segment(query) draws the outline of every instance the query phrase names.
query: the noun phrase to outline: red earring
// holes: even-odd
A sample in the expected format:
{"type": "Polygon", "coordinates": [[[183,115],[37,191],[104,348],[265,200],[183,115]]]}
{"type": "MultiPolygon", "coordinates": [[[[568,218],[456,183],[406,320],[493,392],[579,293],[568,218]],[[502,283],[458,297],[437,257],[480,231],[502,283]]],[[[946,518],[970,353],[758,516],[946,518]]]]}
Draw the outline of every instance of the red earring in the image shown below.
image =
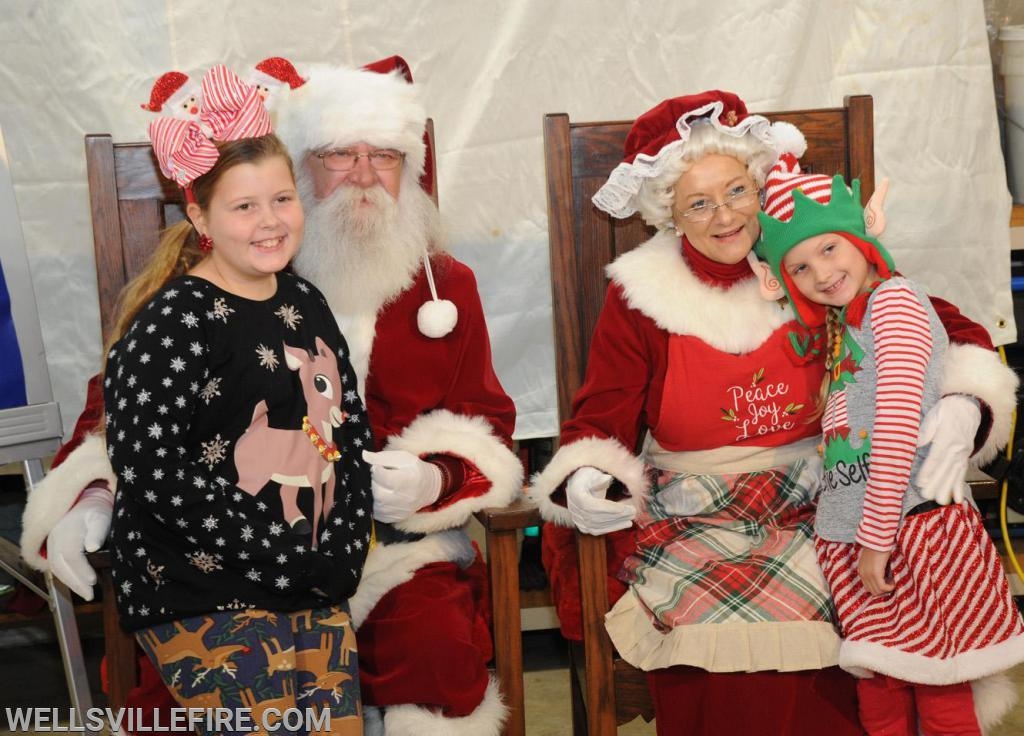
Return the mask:
{"type": "Polygon", "coordinates": [[[204,234],[200,234],[198,238],[198,248],[203,252],[207,253],[213,250],[213,240],[208,235],[204,234]]]}

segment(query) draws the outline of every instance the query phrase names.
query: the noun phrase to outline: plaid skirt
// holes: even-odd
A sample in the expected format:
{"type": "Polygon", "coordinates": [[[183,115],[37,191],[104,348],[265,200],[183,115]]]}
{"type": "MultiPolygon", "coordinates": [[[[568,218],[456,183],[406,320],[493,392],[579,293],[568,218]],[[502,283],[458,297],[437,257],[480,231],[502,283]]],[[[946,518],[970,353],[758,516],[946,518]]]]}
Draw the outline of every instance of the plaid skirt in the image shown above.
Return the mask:
{"type": "Polygon", "coordinates": [[[834,610],[813,549],[813,495],[821,470],[816,458],[761,472],[715,475],[663,472],[655,479],[653,496],[645,512],[638,516],[637,548],[624,564],[622,576],[630,589],[607,616],[606,627],[621,656],[645,671],[682,663],[716,672],[815,669],[836,665],[839,645],[834,610]]]}
{"type": "Polygon", "coordinates": [[[857,570],[859,551],[855,544],[817,539],[816,545],[821,566],[833,592],[843,637],[839,665],[860,677],[876,672],[919,684],[942,685],[964,682],[997,673],[1024,661],[1024,624],[1013,601],[999,556],[974,508],[964,502],[904,518],[889,563],[896,590],[889,594],[873,597],[861,583],[857,570]]]}

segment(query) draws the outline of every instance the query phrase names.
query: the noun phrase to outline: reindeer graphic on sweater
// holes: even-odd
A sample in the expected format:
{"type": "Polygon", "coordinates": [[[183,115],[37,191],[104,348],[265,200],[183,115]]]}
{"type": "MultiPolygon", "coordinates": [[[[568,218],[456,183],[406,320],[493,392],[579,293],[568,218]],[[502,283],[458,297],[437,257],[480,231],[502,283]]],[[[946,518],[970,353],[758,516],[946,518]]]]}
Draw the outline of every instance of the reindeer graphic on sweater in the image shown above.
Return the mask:
{"type": "Polygon", "coordinates": [[[254,496],[270,481],[279,482],[284,517],[296,534],[312,534],[312,546],[316,549],[318,524],[330,511],[334,503],[335,477],[334,464],[340,457],[340,452],[332,440],[333,429],[344,423],[345,414],[341,409],[342,385],[336,356],[321,338],[316,337],[314,351],[283,345],[287,368],[297,372],[307,406],[302,428],[285,429],[269,427],[267,402],[261,399],[255,406],[250,425],[235,445],[234,460],[238,475],[238,487],[254,496]],[[310,488],[313,492],[313,520],[311,525],[297,505],[300,488],[310,488]]]}

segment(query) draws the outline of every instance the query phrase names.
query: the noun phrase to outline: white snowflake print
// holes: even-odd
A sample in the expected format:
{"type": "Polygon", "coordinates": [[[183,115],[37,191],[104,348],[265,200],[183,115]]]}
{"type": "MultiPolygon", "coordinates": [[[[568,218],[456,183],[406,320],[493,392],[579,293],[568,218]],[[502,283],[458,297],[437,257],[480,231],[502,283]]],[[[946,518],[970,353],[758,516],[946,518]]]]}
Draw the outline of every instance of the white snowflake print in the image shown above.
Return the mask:
{"type": "Polygon", "coordinates": [[[275,586],[282,590],[288,588],[290,581],[287,576],[281,575],[275,579],[275,586]]]}
{"type": "Polygon", "coordinates": [[[261,579],[261,572],[255,569],[251,569],[245,573],[245,577],[255,582],[259,582],[261,579]]]}
{"type": "Polygon", "coordinates": [[[223,440],[218,432],[215,438],[209,441],[201,443],[202,453],[200,460],[211,470],[226,458],[226,452],[231,440],[223,440]]]}
{"type": "Polygon", "coordinates": [[[272,522],[269,526],[269,532],[274,536],[278,536],[283,533],[284,529],[283,525],[276,522],[272,522]]]}
{"type": "Polygon", "coordinates": [[[218,521],[215,517],[211,515],[203,519],[202,525],[204,529],[208,531],[212,531],[218,527],[218,521]]]}
{"type": "Polygon", "coordinates": [[[179,292],[175,289],[169,289],[164,293],[163,298],[168,300],[174,298],[179,292]]]}
{"type": "Polygon", "coordinates": [[[176,357],[171,360],[170,368],[176,372],[181,372],[185,370],[186,364],[184,360],[180,357],[176,357]]]}
{"type": "Polygon", "coordinates": [[[188,350],[195,356],[201,356],[204,351],[202,344],[196,341],[191,342],[188,350]]]}
{"type": "Polygon", "coordinates": [[[213,398],[221,395],[219,388],[222,380],[222,377],[214,377],[209,380],[200,392],[200,397],[205,400],[207,406],[213,398]]]}
{"type": "Polygon", "coordinates": [[[275,315],[282,319],[285,325],[291,329],[297,329],[298,324],[302,320],[302,316],[294,306],[288,305],[283,305],[275,311],[275,315]]]}
{"type": "Polygon", "coordinates": [[[255,349],[261,366],[267,368],[272,371],[276,369],[279,364],[279,361],[275,352],[273,349],[262,344],[261,344],[255,349]]]}
{"type": "Polygon", "coordinates": [[[146,569],[147,569],[147,573],[154,582],[156,588],[159,588],[165,581],[162,576],[165,566],[163,565],[158,566],[150,560],[147,560],[146,569]]]}
{"type": "Polygon", "coordinates": [[[192,565],[196,567],[201,571],[207,574],[214,571],[223,569],[215,557],[205,552],[196,552],[186,556],[192,565]]]}
{"type": "Polygon", "coordinates": [[[165,336],[161,341],[161,345],[166,348],[172,347],[174,341],[171,337],[165,336]]]}
{"type": "Polygon", "coordinates": [[[193,328],[199,324],[199,320],[197,316],[191,312],[187,312],[182,317],[182,322],[186,327],[193,328]]]}
{"type": "Polygon", "coordinates": [[[154,422],[148,428],[148,436],[153,439],[161,439],[163,432],[162,427],[158,423],[154,422]]]}
{"type": "Polygon", "coordinates": [[[208,318],[213,319],[219,319],[226,324],[228,315],[232,314],[235,310],[229,307],[223,297],[219,297],[214,300],[213,309],[207,313],[208,318]]]}
{"type": "Polygon", "coordinates": [[[251,541],[254,537],[254,531],[252,527],[247,525],[241,529],[241,539],[246,542],[251,541]]]}
{"type": "Polygon", "coordinates": [[[297,281],[295,285],[301,291],[306,294],[310,293],[309,292],[309,288],[306,283],[301,281],[297,281]]]}

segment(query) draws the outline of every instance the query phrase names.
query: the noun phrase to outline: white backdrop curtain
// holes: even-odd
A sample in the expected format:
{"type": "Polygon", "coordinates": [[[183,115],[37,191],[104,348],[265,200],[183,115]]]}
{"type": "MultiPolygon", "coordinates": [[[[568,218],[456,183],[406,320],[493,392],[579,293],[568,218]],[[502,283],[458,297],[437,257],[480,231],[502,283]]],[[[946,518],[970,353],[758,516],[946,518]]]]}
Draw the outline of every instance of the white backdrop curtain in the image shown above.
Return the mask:
{"type": "Polygon", "coordinates": [[[295,61],[361,64],[397,53],[407,58],[437,130],[440,203],[452,250],[477,270],[499,373],[519,410],[516,437],[553,436],[557,429],[541,125],[543,113],[564,111],[577,120],[631,119],[664,98],[711,88],[735,91],[756,111],[840,105],[846,94],[874,95],[877,177],[891,177],[886,242],[901,269],[987,326],[997,344],[1016,340],[1009,283],[1009,198],[999,145],[983,0],[751,0],[709,3],[690,0],[313,0],[302,4],[257,0],[6,0],[0,22],[0,124],[6,137],[54,389],[68,429],[82,407],[86,378],[100,366],[99,327],[82,135],[109,131],[116,141],[143,140],[150,115],[140,109],[156,77],[173,68],[196,76],[213,63],[224,62],[244,76],[261,59],[279,54],[295,61]]]}

